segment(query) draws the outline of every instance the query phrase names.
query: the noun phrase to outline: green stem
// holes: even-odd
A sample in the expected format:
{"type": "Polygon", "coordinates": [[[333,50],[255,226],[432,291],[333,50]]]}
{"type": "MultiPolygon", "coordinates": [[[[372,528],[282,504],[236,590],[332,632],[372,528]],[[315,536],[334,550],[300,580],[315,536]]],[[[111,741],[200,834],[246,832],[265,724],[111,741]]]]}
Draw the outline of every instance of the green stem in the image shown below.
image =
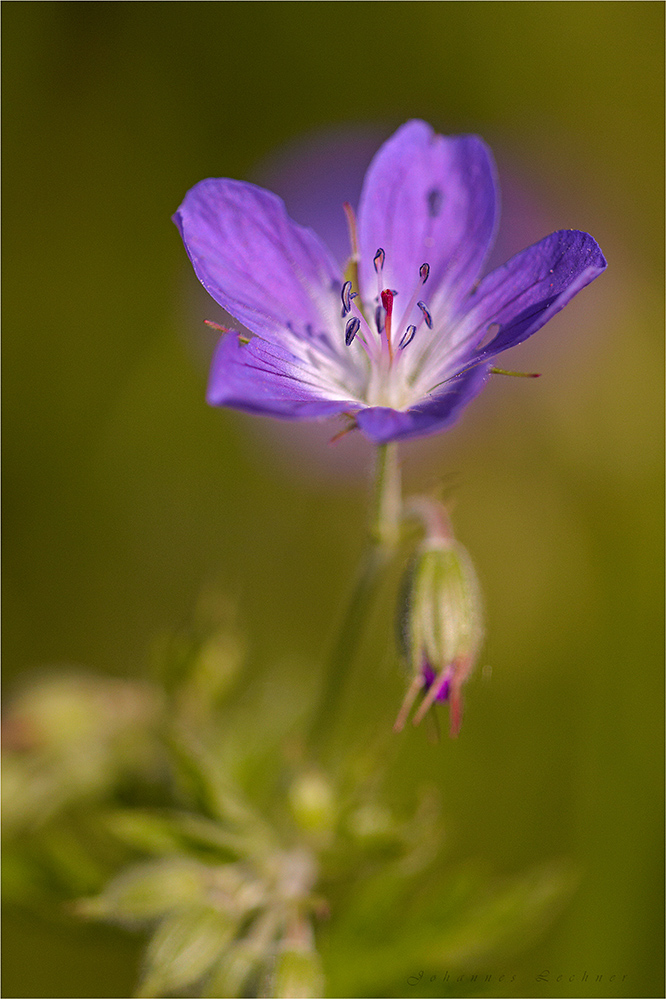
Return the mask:
{"type": "Polygon", "coordinates": [[[388,444],[378,447],[376,468],[375,489],[370,526],[370,543],[385,550],[390,556],[398,543],[402,508],[400,472],[396,444],[388,444]]]}
{"type": "Polygon", "coordinates": [[[370,609],[386,567],[398,543],[401,512],[400,474],[397,455],[397,445],[389,444],[378,447],[374,493],[367,542],[357,573],[356,579],[342,624],[327,663],[323,687],[307,740],[310,749],[321,748],[324,741],[329,739],[332,725],[339,713],[348,677],[370,609]]]}

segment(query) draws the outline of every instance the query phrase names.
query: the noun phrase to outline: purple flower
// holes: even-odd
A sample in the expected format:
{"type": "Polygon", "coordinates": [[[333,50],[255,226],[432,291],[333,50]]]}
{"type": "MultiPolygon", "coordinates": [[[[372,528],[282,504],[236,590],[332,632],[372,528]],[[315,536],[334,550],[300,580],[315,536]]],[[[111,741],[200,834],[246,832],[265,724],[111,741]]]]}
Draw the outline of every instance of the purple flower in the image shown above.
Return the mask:
{"type": "Polygon", "coordinates": [[[366,173],[358,213],[358,230],[349,209],[353,256],[344,274],[313,231],[293,223],[278,197],[254,185],[229,179],[205,179],[189,191],[174,218],[198,278],[212,297],[250,333],[223,335],[213,359],[207,395],[209,403],[286,419],[305,420],[346,413],[369,439],[378,444],[432,433],[450,426],[487,381],[494,356],[528,338],[606,268],[606,261],[592,236],[572,229],[555,232],[479,280],[496,228],[497,196],[492,153],[476,136],[442,137],[421,121],[409,121],[382,146],[366,173]]]}

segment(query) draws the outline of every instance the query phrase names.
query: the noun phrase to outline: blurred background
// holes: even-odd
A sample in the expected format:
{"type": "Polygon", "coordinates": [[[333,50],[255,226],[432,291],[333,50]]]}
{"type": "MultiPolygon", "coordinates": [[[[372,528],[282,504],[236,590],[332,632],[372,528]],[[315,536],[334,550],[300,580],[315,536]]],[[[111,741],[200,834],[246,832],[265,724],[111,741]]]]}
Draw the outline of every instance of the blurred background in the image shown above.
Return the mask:
{"type": "MultiPolygon", "coordinates": [[[[201,319],[219,319],[219,309],[199,290],[170,217],[191,185],[208,175],[255,179],[283,194],[296,218],[323,227],[358,190],[363,168],[380,142],[408,117],[423,117],[442,133],[479,132],[497,157],[504,202],[500,247],[505,257],[560,227],[592,232],[608,258],[609,270],[538,335],[505,358],[507,367],[544,372],[538,381],[495,379],[451,433],[403,448],[407,491],[443,482],[459,538],[471,552],[485,590],[487,637],[459,741],[432,746],[422,731],[403,732],[393,765],[394,787],[408,795],[418,774],[443,792],[451,862],[479,861],[496,878],[557,858],[572,863],[580,886],[559,919],[525,952],[490,970],[517,976],[498,996],[663,996],[662,963],[662,678],[663,5],[659,3],[4,3],[4,696],[33,672],[81,665],[112,676],[142,677],[156,635],[189,620],[202,589],[215,584],[237,605],[249,648],[254,686],[276,712],[298,686],[315,683],[324,635],[332,635],[362,543],[371,448],[352,436],[329,448],[337,423],[313,430],[208,408],[204,401],[207,359],[215,342],[201,319]]],[[[56,920],[13,904],[4,919],[6,996],[124,996],[133,988],[141,941],[118,930],[56,920]]],[[[374,732],[391,725],[404,690],[389,625],[380,614],[357,666],[351,721],[374,732]]]]}

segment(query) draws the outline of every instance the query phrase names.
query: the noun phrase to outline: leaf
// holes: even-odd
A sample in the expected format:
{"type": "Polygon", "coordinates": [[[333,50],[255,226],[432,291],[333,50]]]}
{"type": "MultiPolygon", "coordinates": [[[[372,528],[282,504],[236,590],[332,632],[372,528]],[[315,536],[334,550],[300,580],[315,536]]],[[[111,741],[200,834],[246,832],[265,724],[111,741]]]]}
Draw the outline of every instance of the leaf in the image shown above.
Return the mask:
{"type": "Polygon", "coordinates": [[[170,744],[180,785],[189,799],[193,809],[200,808],[206,815],[219,821],[245,838],[249,852],[264,854],[276,848],[276,841],[270,828],[256,810],[245,801],[238,788],[233,786],[222,774],[218,755],[207,748],[202,741],[190,733],[181,732],[170,744]]]}
{"type": "Polygon", "coordinates": [[[538,867],[498,887],[477,903],[469,907],[463,921],[449,929],[444,939],[438,942],[436,947],[424,949],[424,957],[432,958],[436,955],[439,962],[457,966],[500,952],[504,954],[521,949],[538,936],[559,911],[575,886],[576,880],[571,869],[566,864],[552,864],[545,867],[538,867]]]}
{"type": "Polygon", "coordinates": [[[437,970],[464,969],[471,963],[517,952],[542,932],[564,903],[576,883],[568,864],[554,864],[527,872],[498,886],[483,885],[478,872],[465,867],[455,874],[430,875],[417,884],[403,880],[402,888],[394,871],[386,881],[379,875],[363,888],[347,910],[324,937],[325,969],[334,995],[404,994],[406,980],[422,967],[437,970]]]}
{"type": "Polygon", "coordinates": [[[137,865],[125,870],[110,882],[101,894],[93,898],[80,900],[76,905],[76,910],[79,915],[92,919],[104,919],[132,924],[145,923],[182,908],[205,904],[207,889],[207,869],[198,862],[180,857],[165,860],[153,861],[137,865]]]}
{"type": "Polygon", "coordinates": [[[223,914],[211,909],[192,909],[168,915],[159,925],[149,944],[146,954],[145,972],[137,994],[138,999],[148,999],[182,990],[197,983],[209,972],[221,953],[228,947],[235,928],[223,914]]]}
{"type": "Polygon", "coordinates": [[[170,810],[127,809],[108,812],[104,817],[104,824],[113,836],[128,846],[146,853],[157,854],[181,853],[188,849],[193,853],[214,853],[224,860],[234,859],[247,853],[247,841],[242,837],[228,831],[220,824],[193,813],[170,810]]]}
{"type": "Polygon", "coordinates": [[[231,999],[251,993],[256,995],[256,987],[274,958],[276,937],[279,932],[280,921],[273,912],[263,912],[250,924],[244,937],[233,942],[220,958],[202,992],[203,999],[231,999]]]}

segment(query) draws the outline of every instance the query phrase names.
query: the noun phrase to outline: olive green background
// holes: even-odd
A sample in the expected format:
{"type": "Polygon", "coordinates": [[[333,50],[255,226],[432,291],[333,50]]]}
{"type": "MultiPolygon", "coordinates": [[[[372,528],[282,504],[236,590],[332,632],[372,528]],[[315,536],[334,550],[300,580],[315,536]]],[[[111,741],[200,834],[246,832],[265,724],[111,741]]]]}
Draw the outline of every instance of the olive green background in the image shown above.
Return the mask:
{"type": "MultiPolygon", "coordinates": [[[[662,673],[663,5],[659,3],[103,3],[3,3],[4,154],[4,658],[6,691],[31,668],[73,663],[127,676],[143,672],[154,634],[187,620],[203,586],[215,581],[238,603],[249,638],[253,676],[280,712],[280,697],[302,675],[315,675],[326,636],[332,634],[362,541],[370,447],[350,439],[328,449],[333,423],[321,434],[206,407],[199,300],[171,215],[189,187],[204,176],[248,177],[274,148],[313,130],[350,123],[389,132],[408,117],[423,117],[442,132],[477,131],[495,148],[502,180],[525,184],[535,216],[519,219],[526,244],[557,228],[584,228],[597,238],[609,261],[608,271],[527,345],[506,356],[506,366],[543,371],[540,381],[496,379],[450,434],[403,448],[409,489],[444,481],[458,534],[475,559],[486,597],[487,637],[459,741],[431,746],[422,731],[402,733],[394,779],[408,791],[417,779],[433,780],[443,791],[451,863],[477,858],[495,877],[555,858],[570,858],[580,887],[562,916],[536,945],[492,971],[517,977],[494,996],[660,996],[662,982],[662,673]]],[[[18,911],[5,917],[5,994],[16,996],[123,996],[132,989],[139,947],[134,939],[111,929],[57,923],[18,911]]],[[[391,645],[393,625],[379,620],[357,665],[352,722],[373,731],[392,722],[404,688],[391,645]]]]}

